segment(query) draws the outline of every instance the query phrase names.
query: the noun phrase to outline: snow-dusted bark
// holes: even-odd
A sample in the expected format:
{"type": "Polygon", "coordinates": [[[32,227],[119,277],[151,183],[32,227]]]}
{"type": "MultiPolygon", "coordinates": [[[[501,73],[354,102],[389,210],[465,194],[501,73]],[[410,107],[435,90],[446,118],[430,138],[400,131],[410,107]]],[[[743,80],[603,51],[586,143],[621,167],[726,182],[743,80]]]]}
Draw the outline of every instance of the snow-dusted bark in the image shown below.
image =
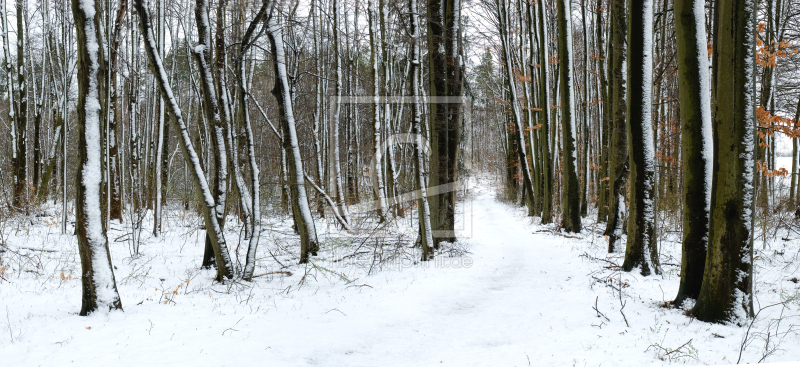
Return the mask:
{"type": "Polygon", "coordinates": [[[538,16],[539,44],[539,107],[541,110],[539,114],[539,123],[541,126],[539,130],[539,144],[541,152],[539,159],[542,175],[542,203],[541,224],[547,224],[552,222],[553,168],[549,138],[550,134],[550,122],[552,113],[550,107],[551,94],[549,76],[549,42],[547,16],[544,1],[537,1],[538,16]]]}
{"type": "Polygon", "coordinates": [[[341,217],[350,224],[349,213],[345,201],[345,196],[342,184],[339,145],[339,127],[341,99],[344,90],[342,82],[342,61],[341,48],[339,44],[339,11],[338,0],[333,0],[332,6],[333,14],[333,27],[334,70],[336,82],[335,91],[335,101],[332,119],[330,126],[329,141],[330,156],[329,160],[332,167],[334,184],[336,192],[337,208],[341,217]]]}
{"type": "MultiPolygon", "coordinates": [[[[225,40],[227,1],[223,0],[218,3],[217,10],[215,46],[214,79],[220,113],[226,141],[230,151],[227,164],[231,169],[238,193],[240,204],[245,223],[250,223],[252,219],[251,206],[252,199],[239,166],[237,152],[233,139],[233,121],[229,88],[227,80],[227,56],[225,40]]],[[[249,238],[251,227],[245,226],[245,238],[249,238]]],[[[219,187],[221,183],[215,181],[215,186],[219,187]]]]}
{"type": "MultiPolygon", "coordinates": [[[[628,169],[628,159],[626,117],[627,110],[626,103],[625,66],[626,55],[627,15],[625,8],[626,0],[611,0],[609,11],[610,26],[609,35],[611,50],[608,59],[610,86],[609,100],[610,118],[607,123],[609,132],[608,163],[607,177],[614,180],[618,177],[625,180],[619,173],[628,169]]],[[[609,253],[620,252],[621,248],[616,241],[619,237],[614,234],[622,231],[621,227],[625,221],[617,214],[625,212],[625,202],[620,200],[616,188],[612,186],[609,191],[608,217],[605,235],[609,236],[609,253]]]]}
{"type": "Polygon", "coordinates": [[[263,33],[253,34],[266,17],[270,17],[276,1],[263,0],[262,6],[248,27],[241,41],[239,55],[236,60],[235,67],[237,79],[239,102],[239,109],[244,125],[247,142],[248,160],[251,170],[251,197],[250,208],[251,214],[250,231],[251,235],[249,241],[243,277],[246,280],[251,280],[254,272],[256,251],[260,234],[260,195],[259,170],[256,160],[254,137],[249,115],[248,102],[249,89],[248,84],[245,80],[245,71],[244,58],[251,46],[263,33]]]}
{"type": "Polygon", "coordinates": [[[374,124],[373,137],[374,146],[373,151],[374,157],[372,161],[374,164],[371,168],[373,184],[373,189],[376,197],[379,220],[382,222],[386,219],[386,200],[383,176],[383,165],[381,137],[381,108],[380,97],[381,85],[378,61],[379,43],[377,31],[377,27],[378,21],[375,6],[375,0],[368,0],[368,13],[370,48],[370,64],[372,72],[373,92],[372,114],[374,124]]]}
{"type": "MultiPolygon", "coordinates": [[[[612,103],[609,99],[609,94],[608,81],[606,73],[606,47],[604,43],[605,26],[604,11],[596,11],[596,29],[595,33],[597,57],[596,61],[599,80],[597,87],[597,96],[602,103],[602,107],[599,112],[600,130],[600,138],[598,144],[600,151],[600,168],[598,172],[600,179],[596,187],[597,191],[598,222],[603,222],[607,220],[608,216],[608,205],[610,194],[610,181],[604,178],[608,176],[609,168],[608,162],[610,141],[609,139],[610,107],[612,103]]],[[[596,0],[595,9],[602,9],[604,0],[596,0]]]]}
{"type": "Polygon", "coordinates": [[[7,87],[6,93],[8,93],[8,124],[10,127],[11,156],[13,183],[14,183],[13,204],[16,207],[21,206],[25,187],[24,183],[20,182],[20,161],[24,161],[23,157],[25,152],[20,151],[20,146],[23,141],[23,131],[17,126],[19,117],[16,113],[16,107],[15,96],[18,90],[13,77],[13,68],[11,62],[10,45],[8,35],[10,31],[7,16],[7,7],[6,0],[0,0],[0,5],[2,30],[4,58],[3,66],[5,70],[7,87]]]}
{"type": "Polygon", "coordinates": [[[655,235],[655,152],[652,116],[653,14],[653,0],[642,0],[629,6],[628,51],[628,59],[637,61],[627,63],[629,101],[628,106],[629,161],[630,175],[628,235],[623,270],[630,271],[639,267],[642,275],[661,274],[655,235]]]}
{"type": "MultiPolygon", "coordinates": [[[[313,119],[313,135],[312,135],[316,160],[317,179],[324,185],[324,158],[322,146],[324,139],[324,122],[327,115],[325,105],[325,89],[326,81],[321,77],[323,74],[323,63],[318,56],[314,60],[315,71],[317,75],[315,79],[315,107],[313,119]]],[[[313,38],[313,49],[315,55],[320,55],[322,49],[320,46],[322,36],[318,23],[318,5],[317,0],[311,0],[311,7],[312,28],[313,38]]],[[[323,201],[320,199],[318,211],[320,216],[324,216],[324,210],[323,201]]],[[[336,207],[332,206],[333,210],[336,211],[336,207]]]]}
{"type": "Polygon", "coordinates": [[[514,73],[514,59],[511,53],[511,46],[508,33],[509,25],[509,12],[504,1],[498,1],[497,13],[499,30],[503,52],[504,74],[509,93],[509,103],[511,107],[513,120],[515,128],[514,138],[517,146],[517,155],[523,176],[523,187],[525,199],[525,203],[528,207],[529,214],[533,215],[533,195],[532,176],[529,164],[525,140],[525,131],[518,102],[518,98],[514,73]]]}
{"type": "MultiPolygon", "coordinates": [[[[319,195],[323,197],[325,201],[327,201],[328,205],[335,209],[335,204],[333,200],[330,196],[326,194],[324,190],[314,183],[313,179],[304,173],[305,180],[311,185],[313,189],[317,191],[319,195]]],[[[332,212],[335,218],[346,231],[351,231],[352,229],[348,223],[340,216],[336,210],[333,210],[332,212]]]]}
{"type": "Polygon", "coordinates": [[[713,81],[714,98],[712,119],[713,135],[713,176],[712,180],[709,240],[703,280],[699,297],[691,313],[700,320],[708,322],[728,322],[744,325],[753,314],[753,215],[755,152],[756,147],[755,126],[756,121],[755,78],[755,47],[757,8],[755,0],[723,0],[715,3],[716,18],[719,22],[715,33],[714,52],[715,67],[713,81]]]}
{"type": "MultiPolygon", "coordinates": [[[[198,0],[195,5],[195,16],[198,32],[198,44],[191,48],[191,52],[198,66],[203,99],[203,111],[206,119],[211,125],[210,134],[215,170],[213,185],[214,189],[213,196],[216,206],[216,219],[219,224],[220,228],[224,228],[225,216],[225,205],[227,201],[228,158],[227,149],[225,143],[228,133],[226,124],[222,120],[217,96],[211,68],[211,52],[212,48],[209,24],[208,7],[208,0],[198,0]]],[[[211,266],[210,256],[213,251],[210,235],[207,231],[206,246],[206,251],[204,255],[203,266],[211,266]]]]}
{"type": "Polygon", "coordinates": [[[310,255],[316,255],[319,246],[315,227],[308,203],[305,189],[303,164],[298,141],[287,73],[282,28],[275,17],[269,17],[267,21],[268,25],[267,32],[270,40],[276,78],[272,93],[276,97],[281,114],[281,123],[284,140],[284,147],[290,155],[287,157],[289,182],[291,191],[292,206],[301,240],[301,263],[307,262],[310,255]]]}
{"type": "Polygon", "coordinates": [[[144,0],[134,0],[134,6],[140,19],[139,23],[144,41],[145,49],[147,53],[155,80],[162,96],[172,112],[173,118],[180,136],[179,138],[185,159],[189,162],[193,180],[204,205],[202,206],[207,233],[211,234],[212,245],[214,249],[217,266],[217,280],[222,281],[224,277],[233,278],[232,264],[225,239],[218,221],[217,206],[205,175],[198,155],[194,148],[180,108],[175,98],[168,80],[161,58],[158,54],[149,11],[144,4],[144,0]]]}
{"type": "MultiPolygon", "coordinates": [[[[154,216],[153,236],[158,236],[161,230],[162,208],[162,165],[163,163],[161,159],[164,149],[165,115],[164,100],[160,96],[157,103],[157,114],[156,139],[154,157],[155,166],[153,171],[155,195],[153,216],[154,216]]],[[[158,0],[157,51],[162,59],[165,55],[164,42],[164,36],[166,31],[164,25],[164,0],[158,0]]]]}
{"type": "Polygon", "coordinates": [[[561,141],[563,150],[562,159],[562,204],[564,220],[564,229],[568,232],[581,232],[580,207],[580,190],[577,169],[577,153],[576,122],[577,118],[575,106],[574,57],[572,42],[571,0],[557,0],[559,36],[558,40],[559,74],[561,92],[560,97],[562,130],[562,137],[561,141]]]}
{"type": "Polygon", "coordinates": [[[123,117],[121,111],[122,104],[119,103],[118,72],[119,56],[122,27],[125,15],[128,13],[128,0],[120,0],[110,37],[112,37],[111,42],[109,59],[111,80],[109,82],[111,90],[111,94],[109,104],[109,113],[111,116],[108,121],[108,148],[110,197],[108,218],[122,221],[123,202],[122,198],[123,184],[120,167],[121,165],[118,133],[118,129],[122,127],[121,121],[123,117]]]}
{"type": "Polygon", "coordinates": [[[587,0],[583,0],[581,4],[583,35],[583,121],[582,125],[583,139],[583,158],[582,162],[583,174],[583,182],[581,190],[581,207],[580,211],[581,217],[586,217],[588,210],[588,206],[590,174],[590,136],[589,132],[590,118],[590,90],[591,90],[589,78],[590,69],[589,65],[589,44],[590,34],[587,27],[586,6],[587,0]]]}
{"type": "Polygon", "coordinates": [[[7,9],[6,0],[0,0],[0,23],[2,36],[3,50],[3,66],[5,74],[6,84],[6,91],[8,99],[8,123],[10,127],[10,136],[12,155],[12,165],[16,161],[18,154],[16,123],[15,106],[14,97],[16,88],[13,82],[13,76],[10,51],[9,50],[9,40],[8,35],[10,31],[8,27],[7,14],[7,9]]]}
{"type": "Polygon", "coordinates": [[[414,176],[415,184],[420,193],[417,202],[422,253],[422,260],[427,260],[433,258],[433,241],[427,190],[425,158],[423,143],[423,133],[421,129],[422,107],[422,101],[420,97],[421,51],[419,44],[421,40],[420,34],[419,13],[417,0],[409,0],[410,18],[409,26],[411,41],[411,54],[409,58],[410,65],[408,76],[411,81],[410,94],[414,101],[411,107],[411,131],[415,138],[414,147],[415,169],[414,176]]]}
{"type": "MultiPolygon", "coordinates": [[[[461,6],[459,0],[429,0],[427,6],[429,73],[430,71],[430,97],[462,98],[464,70],[458,51],[459,47],[461,6]]],[[[460,153],[462,105],[459,100],[457,103],[430,103],[429,129],[432,154],[430,158],[430,186],[455,185],[458,180],[458,164],[460,153]]],[[[455,216],[457,197],[457,190],[432,194],[430,201],[432,227],[434,231],[434,247],[441,242],[453,242],[457,240],[455,233],[455,216]]]]}
{"type": "Polygon", "coordinates": [[[105,78],[100,69],[103,58],[102,41],[96,7],[96,0],[72,0],[72,7],[78,41],[78,97],[77,110],[79,130],[79,140],[80,168],[78,172],[76,205],[76,231],[82,268],[82,306],[80,314],[85,315],[97,310],[121,309],[122,305],[116,286],[101,209],[102,158],[101,139],[101,121],[106,105],[100,100],[105,88],[105,78]]]}
{"type": "Polygon", "coordinates": [[[704,0],[676,0],[674,4],[677,53],[681,132],[681,150],[683,206],[682,216],[683,226],[681,275],[679,291],[673,304],[680,306],[687,298],[697,299],[702,285],[708,240],[712,177],[713,149],[711,118],[710,73],[707,49],[704,0]]]}

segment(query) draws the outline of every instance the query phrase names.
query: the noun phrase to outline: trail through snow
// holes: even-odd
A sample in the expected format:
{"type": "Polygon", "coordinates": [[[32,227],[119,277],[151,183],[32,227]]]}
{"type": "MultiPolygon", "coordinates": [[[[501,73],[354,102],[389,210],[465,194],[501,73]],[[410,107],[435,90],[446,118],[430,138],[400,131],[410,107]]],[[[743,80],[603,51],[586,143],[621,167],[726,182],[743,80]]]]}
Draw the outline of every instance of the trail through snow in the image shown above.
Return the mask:
{"type": "MultiPolygon", "coordinates": [[[[0,284],[0,311],[8,311],[9,319],[0,321],[0,331],[15,336],[11,343],[7,335],[0,337],[3,365],[66,365],[72,362],[90,365],[298,366],[303,365],[344,366],[636,366],[663,363],[652,344],[676,348],[690,340],[699,359],[681,359],[692,364],[735,363],[743,328],[693,322],[678,310],[661,308],[656,303],[674,296],[679,280],[673,276],[643,278],[636,274],[622,274],[624,311],[631,326],[627,327],[621,315],[619,293],[604,284],[593,283],[592,273],[599,278],[604,264],[578,256],[584,253],[604,259],[605,242],[589,238],[567,238],[539,230],[521,210],[498,202],[492,189],[477,187],[471,209],[472,236],[464,239],[471,253],[459,258],[439,257],[432,263],[381,271],[348,283],[317,277],[297,290],[302,273],[267,281],[262,277],[239,293],[225,294],[225,285],[210,286],[199,292],[184,294],[188,286],[172,292],[184,275],[159,269],[194,264],[204,248],[200,240],[192,250],[174,254],[152,248],[152,269],[147,282],[119,285],[125,312],[98,313],[85,318],[76,316],[80,303],[80,281],[65,281],[63,286],[38,292],[21,285],[0,284]],[[174,302],[162,303],[165,288],[174,302]],[[592,309],[597,298],[597,306],[607,320],[592,309]]],[[[196,278],[191,282],[210,282],[214,272],[207,271],[196,278]]],[[[792,347],[789,353],[776,360],[800,359],[792,347]]],[[[758,350],[742,358],[745,362],[758,361],[758,350]]],[[[125,254],[112,249],[116,265],[125,254]]],[[[128,272],[118,271],[118,279],[124,279],[128,272]]],[[[163,247],[173,249],[181,244],[169,243],[163,247]]],[[[797,343],[796,336],[785,343],[797,343]]]]}

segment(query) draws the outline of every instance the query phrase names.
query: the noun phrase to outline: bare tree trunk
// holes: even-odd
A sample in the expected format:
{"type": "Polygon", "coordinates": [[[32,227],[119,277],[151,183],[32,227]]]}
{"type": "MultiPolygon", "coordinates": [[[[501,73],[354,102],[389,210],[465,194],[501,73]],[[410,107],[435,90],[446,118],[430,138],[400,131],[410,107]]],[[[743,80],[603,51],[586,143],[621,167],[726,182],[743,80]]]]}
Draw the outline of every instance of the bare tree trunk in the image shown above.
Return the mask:
{"type": "Polygon", "coordinates": [[[430,96],[435,102],[430,104],[430,140],[433,153],[430,159],[430,186],[440,188],[432,197],[430,204],[431,210],[431,224],[434,231],[433,240],[435,246],[444,241],[449,242],[456,242],[455,229],[455,210],[457,199],[458,167],[462,111],[463,66],[459,60],[459,44],[461,5],[460,0],[428,0],[428,47],[430,78],[430,96]]]}
{"type": "Polygon", "coordinates": [[[309,262],[309,255],[315,256],[319,248],[316,231],[308,203],[304,181],[304,172],[295,125],[293,108],[289,91],[289,85],[286,68],[286,62],[283,41],[282,29],[275,16],[268,18],[268,37],[270,41],[276,78],[272,92],[277,100],[281,114],[281,123],[284,139],[284,147],[290,155],[287,160],[289,181],[292,195],[292,206],[301,240],[301,263],[309,262]]]}
{"type": "Polygon", "coordinates": [[[417,0],[409,0],[410,20],[411,54],[409,58],[410,64],[408,76],[411,80],[410,96],[414,99],[411,111],[411,130],[414,137],[415,183],[419,191],[417,205],[419,214],[420,240],[422,251],[422,261],[433,259],[433,240],[427,191],[426,174],[424,158],[423,133],[421,127],[422,108],[420,95],[421,51],[419,44],[421,40],[420,35],[419,13],[417,0]]]}
{"type": "MultiPolygon", "coordinates": [[[[157,53],[149,10],[144,5],[142,0],[134,0],[134,6],[139,16],[141,29],[145,46],[155,79],[162,95],[170,107],[176,127],[179,132],[181,145],[185,159],[190,162],[193,180],[204,205],[202,207],[207,232],[212,234],[211,239],[214,249],[217,267],[217,281],[222,281],[223,277],[232,278],[233,274],[232,264],[224,236],[218,221],[218,207],[214,200],[198,156],[191,141],[180,109],[175,99],[160,57],[157,53]]],[[[207,8],[207,0],[197,0],[203,2],[207,8]]]]}
{"type": "Polygon", "coordinates": [[[121,106],[118,104],[119,96],[117,75],[118,71],[118,61],[120,41],[120,34],[124,17],[128,10],[128,0],[121,0],[116,15],[113,32],[110,37],[113,37],[110,55],[111,94],[110,107],[111,113],[113,117],[109,121],[109,155],[108,159],[109,163],[109,177],[111,190],[110,195],[110,207],[109,218],[122,221],[123,202],[122,197],[122,186],[119,156],[119,146],[117,130],[122,120],[121,106]]]}
{"type": "MultiPolygon", "coordinates": [[[[627,168],[627,157],[626,98],[626,89],[623,65],[625,64],[626,52],[627,16],[625,10],[625,2],[621,0],[611,0],[610,11],[610,36],[611,50],[609,62],[611,77],[611,88],[610,99],[611,119],[608,124],[610,141],[608,167],[608,178],[613,179],[617,178],[622,170],[627,168]]],[[[613,188],[609,194],[609,211],[605,235],[609,236],[609,253],[616,252],[620,250],[616,243],[617,239],[622,235],[624,219],[620,216],[625,213],[625,199],[613,188]]],[[[617,185],[616,181],[612,184],[617,185]]]]}
{"type": "Polygon", "coordinates": [[[674,304],[680,307],[688,297],[696,300],[700,293],[706,259],[706,249],[708,244],[709,216],[711,197],[711,167],[713,160],[710,83],[704,4],[704,0],[676,0],[674,4],[677,54],[681,128],[682,190],[683,216],[682,256],[680,286],[674,304]]]}
{"type": "MultiPolygon", "coordinates": [[[[165,127],[165,102],[161,96],[157,100],[157,105],[156,109],[157,119],[155,147],[153,158],[155,165],[152,172],[153,182],[154,186],[150,188],[155,191],[155,196],[153,200],[154,216],[153,236],[159,236],[161,231],[162,207],[162,164],[161,157],[163,153],[165,141],[164,137],[165,127]]],[[[163,59],[165,55],[164,33],[165,35],[164,18],[165,14],[164,3],[165,0],[158,0],[157,52],[159,53],[159,57],[163,59]]]]}
{"type": "Polygon", "coordinates": [[[714,46],[713,107],[714,111],[712,119],[714,154],[709,237],[703,281],[698,299],[690,313],[700,320],[708,322],[728,322],[744,325],[753,315],[753,244],[754,187],[756,102],[753,90],[755,83],[755,46],[757,10],[754,2],[745,0],[719,0],[715,3],[719,21],[714,46]]]}
{"type": "MultiPolygon", "coordinates": [[[[248,98],[249,94],[248,85],[245,80],[244,57],[252,44],[258,40],[263,30],[254,36],[257,26],[266,18],[272,16],[272,9],[276,3],[263,0],[262,6],[248,27],[241,42],[240,51],[235,63],[236,68],[239,102],[239,107],[246,134],[248,155],[251,172],[251,182],[252,186],[250,208],[251,213],[250,230],[251,235],[249,241],[243,278],[248,281],[252,280],[255,264],[256,251],[260,234],[260,197],[259,170],[256,161],[255,145],[248,107],[248,98]]],[[[302,175],[298,180],[303,180],[302,175]]]]}
{"type": "Polygon", "coordinates": [[[338,0],[333,0],[332,6],[333,16],[333,30],[334,68],[336,83],[336,90],[335,103],[333,115],[333,120],[330,126],[329,143],[330,156],[329,160],[332,167],[334,184],[339,214],[346,222],[351,223],[350,218],[345,201],[345,195],[342,187],[340,157],[339,150],[339,124],[341,105],[341,98],[344,91],[342,83],[342,61],[341,48],[339,44],[339,11],[338,0]]]}
{"type": "Polygon", "coordinates": [[[550,86],[548,69],[549,67],[549,41],[547,19],[547,13],[544,6],[544,1],[537,2],[539,16],[538,23],[540,38],[539,56],[540,72],[539,89],[540,87],[539,106],[541,110],[539,123],[541,126],[539,130],[541,156],[539,161],[541,165],[543,187],[542,194],[542,203],[541,224],[547,224],[552,222],[553,170],[550,145],[548,141],[550,133],[550,121],[551,117],[550,104],[550,86]]]}
{"type": "Polygon", "coordinates": [[[8,123],[10,127],[10,136],[12,155],[12,174],[14,178],[14,189],[12,206],[19,207],[22,199],[19,195],[21,191],[19,180],[19,161],[24,160],[21,155],[25,153],[20,151],[21,132],[18,127],[17,116],[15,112],[16,108],[15,97],[16,91],[16,87],[13,81],[13,70],[11,62],[10,47],[8,34],[10,33],[7,17],[7,9],[6,0],[0,0],[0,10],[2,18],[0,22],[2,26],[2,33],[3,41],[5,78],[6,78],[8,98],[8,123]]]}
{"type": "Polygon", "coordinates": [[[642,0],[629,6],[628,51],[628,59],[637,61],[627,63],[629,88],[628,92],[630,97],[627,114],[628,128],[630,180],[628,233],[625,260],[622,266],[623,270],[630,271],[639,267],[643,276],[661,273],[655,235],[655,169],[655,151],[652,118],[652,75],[653,53],[652,47],[653,31],[653,0],[642,0]]]}
{"type": "Polygon", "coordinates": [[[570,0],[558,0],[558,27],[559,31],[558,46],[559,67],[560,73],[559,77],[561,90],[560,99],[562,119],[562,146],[563,150],[562,159],[562,204],[564,220],[564,229],[568,232],[581,232],[580,205],[580,189],[577,170],[577,118],[575,109],[574,76],[574,68],[572,38],[571,4],[570,0]]]}
{"type": "Polygon", "coordinates": [[[532,183],[532,177],[528,163],[527,151],[525,141],[525,131],[517,100],[517,93],[514,72],[514,61],[511,52],[510,40],[507,31],[510,27],[509,20],[509,13],[505,0],[497,0],[497,13],[499,29],[503,51],[504,74],[509,93],[509,103],[511,107],[510,113],[515,128],[514,137],[516,145],[517,157],[522,174],[523,182],[523,194],[529,215],[534,215],[533,210],[534,197],[532,183]]]}
{"type": "Polygon", "coordinates": [[[381,89],[381,81],[378,63],[379,42],[377,26],[379,21],[375,7],[374,0],[369,0],[368,5],[368,13],[370,48],[370,61],[372,73],[373,91],[372,115],[374,124],[373,137],[373,166],[371,167],[373,188],[376,198],[379,221],[382,222],[386,220],[387,208],[383,175],[383,165],[381,135],[381,110],[382,104],[379,96],[381,89]]]}
{"type": "Polygon", "coordinates": [[[106,234],[103,224],[101,202],[102,165],[101,130],[103,115],[108,103],[101,98],[105,91],[105,74],[102,66],[104,57],[96,2],[72,0],[72,8],[77,36],[78,58],[78,99],[77,108],[79,136],[78,144],[81,164],[77,177],[76,216],[76,229],[82,268],[82,307],[79,315],[84,316],[97,310],[123,309],[116,286],[106,234]]]}

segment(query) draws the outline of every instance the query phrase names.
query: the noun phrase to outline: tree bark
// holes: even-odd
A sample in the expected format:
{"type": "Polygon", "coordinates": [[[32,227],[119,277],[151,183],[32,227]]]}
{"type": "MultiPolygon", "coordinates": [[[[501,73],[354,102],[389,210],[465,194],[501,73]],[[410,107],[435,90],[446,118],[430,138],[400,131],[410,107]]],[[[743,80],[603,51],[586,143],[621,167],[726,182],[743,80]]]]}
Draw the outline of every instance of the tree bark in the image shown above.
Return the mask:
{"type": "Polygon", "coordinates": [[[710,70],[707,53],[704,0],[676,0],[674,4],[676,35],[681,129],[681,161],[683,169],[682,190],[682,220],[683,226],[681,276],[679,290],[674,302],[679,308],[687,298],[697,300],[702,285],[708,241],[711,180],[713,153],[711,130],[710,70]]]}
{"type": "Polygon", "coordinates": [[[368,0],[368,16],[370,48],[370,61],[373,85],[373,103],[371,104],[373,121],[373,166],[371,167],[373,188],[377,203],[377,207],[379,222],[386,221],[387,205],[383,175],[383,148],[381,140],[382,121],[382,115],[381,111],[382,103],[379,95],[382,90],[381,76],[379,71],[378,60],[379,44],[377,12],[375,8],[374,0],[368,0]]]}
{"type": "Polygon", "coordinates": [[[552,222],[552,207],[553,185],[552,181],[553,169],[549,139],[550,131],[549,126],[551,117],[550,100],[549,63],[549,41],[547,19],[547,13],[544,5],[545,1],[537,1],[539,13],[538,24],[540,37],[539,56],[540,71],[539,76],[540,77],[539,84],[540,91],[539,100],[539,107],[541,110],[539,124],[541,125],[539,132],[541,154],[540,161],[543,185],[542,192],[542,203],[541,224],[548,224],[552,222]]]}
{"type": "Polygon", "coordinates": [[[458,101],[435,99],[439,97],[462,98],[463,70],[459,58],[457,37],[460,31],[460,0],[428,0],[428,46],[430,78],[430,96],[435,102],[431,103],[429,120],[432,155],[430,159],[430,188],[439,186],[449,188],[433,194],[430,201],[434,247],[443,241],[450,242],[456,241],[455,230],[455,208],[457,199],[455,185],[457,185],[462,102],[458,101]]]}
{"type": "Polygon", "coordinates": [[[286,67],[286,63],[281,26],[273,16],[268,19],[268,37],[270,41],[276,78],[272,93],[277,100],[280,112],[280,119],[283,132],[283,145],[288,154],[287,161],[289,182],[291,193],[292,207],[301,239],[301,246],[300,263],[308,263],[310,255],[316,256],[319,246],[315,227],[308,203],[305,189],[303,163],[301,158],[295,124],[294,113],[290,95],[286,67]]]}
{"type": "Polygon", "coordinates": [[[106,87],[105,73],[102,66],[104,60],[100,23],[97,14],[97,1],[86,1],[72,0],[72,10],[76,28],[78,55],[77,77],[78,85],[77,121],[79,133],[78,147],[81,165],[77,175],[76,218],[76,231],[82,270],[82,307],[79,315],[85,316],[97,310],[123,309],[117,289],[102,215],[101,199],[102,167],[101,130],[103,114],[108,106],[103,98],[106,87]]]}
{"type": "Polygon", "coordinates": [[[628,41],[628,60],[637,60],[627,63],[629,90],[629,99],[627,115],[628,124],[629,158],[630,175],[628,232],[625,259],[622,266],[623,270],[630,271],[638,267],[644,276],[661,273],[655,234],[655,152],[652,116],[652,78],[653,0],[642,0],[632,3],[629,8],[628,41]]]}
{"type": "Polygon", "coordinates": [[[564,230],[576,233],[581,232],[580,202],[580,194],[581,190],[578,178],[577,165],[577,134],[574,85],[574,56],[572,42],[571,0],[561,0],[557,3],[559,36],[558,39],[558,47],[560,90],[560,98],[562,121],[562,161],[562,203],[564,222],[564,230]]]}
{"type": "Polygon", "coordinates": [[[611,121],[611,107],[612,103],[608,97],[608,79],[606,76],[606,68],[605,47],[603,39],[605,21],[603,19],[603,0],[597,0],[597,18],[595,21],[597,24],[597,67],[600,80],[600,98],[603,103],[603,107],[600,113],[602,117],[602,121],[600,125],[600,185],[597,196],[597,220],[603,222],[607,220],[608,216],[608,205],[610,196],[611,184],[608,160],[608,153],[611,146],[611,139],[609,139],[609,125],[611,121]]]}
{"type": "Polygon", "coordinates": [[[753,91],[755,86],[755,45],[756,7],[754,2],[746,0],[719,0],[716,4],[719,22],[714,51],[715,55],[714,100],[713,128],[714,156],[709,240],[703,281],[697,302],[690,312],[700,320],[708,322],[732,322],[742,326],[753,314],[752,283],[752,270],[753,252],[752,241],[755,147],[755,99],[753,91]]]}
{"type": "MultiPolygon", "coordinates": [[[[180,109],[175,99],[164,68],[161,57],[157,53],[149,10],[145,6],[142,0],[134,0],[134,6],[140,20],[139,24],[143,35],[145,47],[157,85],[165,101],[169,106],[172,112],[173,120],[180,135],[180,141],[185,159],[190,163],[193,181],[203,204],[202,209],[207,233],[211,233],[211,240],[214,250],[217,267],[216,281],[222,281],[224,277],[233,278],[233,269],[224,235],[218,221],[217,206],[211,192],[198,156],[192,143],[180,109]]],[[[197,0],[207,4],[208,0],[197,0]]]]}
{"type": "Polygon", "coordinates": [[[498,0],[497,5],[499,30],[503,51],[504,73],[509,92],[509,97],[508,101],[511,109],[510,113],[515,128],[514,135],[516,146],[517,157],[522,175],[523,181],[523,192],[524,202],[528,209],[529,215],[534,215],[533,210],[533,194],[532,179],[527,154],[525,139],[525,132],[522,119],[517,101],[517,94],[513,69],[514,69],[514,62],[511,52],[510,40],[507,31],[509,28],[509,12],[506,5],[505,0],[498,0]]]}
{"type": "MultiPolygon", "coordinates": [[[[626,45],[627,23],[624,0],[611,0],[610,17],[611,28],[610,33],[611,52],[609,64],[611,75],[611,108],[611,118],[609,125],[610,142],[608,168],[608,177],[614,179],[627,163],[627,159],[626,99],[626,87],[623,67],[626,56],[626,45]]],[[[612,191],[609,196],[609,216],[605,233],[609,238],[609,253],[618,252],[619,248],[614,240],[621,235],[623,222],[620,214],[625,212],[624,208],[625,204],[624,200],[619,200],[623,197],[612,191]]]]}

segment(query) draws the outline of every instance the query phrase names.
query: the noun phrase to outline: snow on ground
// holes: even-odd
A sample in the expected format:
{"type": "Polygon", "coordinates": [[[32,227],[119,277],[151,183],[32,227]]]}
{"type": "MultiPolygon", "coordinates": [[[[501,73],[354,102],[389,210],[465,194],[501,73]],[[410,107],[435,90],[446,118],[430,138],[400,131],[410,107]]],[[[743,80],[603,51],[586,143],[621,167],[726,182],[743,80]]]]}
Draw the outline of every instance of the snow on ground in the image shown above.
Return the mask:
{"type": "MultiPolygon", "coordinates": [[[[319,222],[320,233],[329,233],[319,257],[309,266],[297,265],[298,244],[287,223],[265,223],[258,254],[259,262],[256,281],[215,284],[211,270],[198,270],[203,251],[203,231],[197,229],[196,215],[175,209],[164,225],[170,230],[159,239],[144,234],[141,257],[132,258],[127,243],[131,226],[115,223],[110,231],[111,251],[124,312],[99,313],[80,318],[80,266],[74,236],[60,236],[59,224],[49,217],[7,221],[0,229],[12,252],[5,252],[2,265],[6,268],[0,281],[0,348],[4,365],[159,365],[238,366],[259,365],[288,366],[316,365],[333,366],[634,366],[677,363],[693,364],[735,364],[747,328],[703,323],[685,316],[682,310],[660,306],[677,293],[680,255],[677,242],[662,242],[663,276],[642,277],[634,273],[619,273],[612,265],[622,263],[621,253],[608,256],[599,225],[587,219],[584,233],[575,237],[552,233],[551,228],[530,223],[523,210],[497,201],[495,191],[485,182],[471,189],[471,205],[463,205],[471,222],[470,235],[451,247],[453,256],[441,254],[432,263],[418,264],[407,233],[399,241],[378,241],[366,235],[354,242],[335,236],[319,222]]],[[[760,253],[756,261],[757,299],[762,307],[798,293],[798,284],[787,280],[798,275],[798,233],[760,253]]],[[[778,350],[766,362],[800,360],[800,337],[786,328],[798,323],[798,303],[790,304],[775,334],[780,305],[764,310],[750,330],[741,362],[754,363],[763,357],[766,332],[778,350]]],[[[234,251],[239,225],[226,225],[226,235],[234,251]]],[[[414,232],[405,219],[397,231],[414,232]]]]}

